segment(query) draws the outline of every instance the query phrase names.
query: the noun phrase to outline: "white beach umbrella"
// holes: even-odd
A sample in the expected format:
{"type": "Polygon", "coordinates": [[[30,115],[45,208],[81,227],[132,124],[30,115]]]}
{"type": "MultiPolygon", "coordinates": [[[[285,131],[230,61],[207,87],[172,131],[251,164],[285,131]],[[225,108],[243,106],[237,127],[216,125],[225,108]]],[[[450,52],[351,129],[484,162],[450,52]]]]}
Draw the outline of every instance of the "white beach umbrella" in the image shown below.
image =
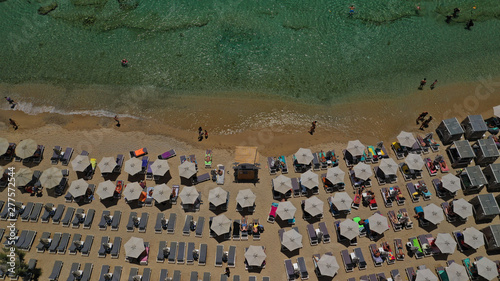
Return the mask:
{"type": "Polygon", "coordinates": [[[141,238],[135,237],[131,237],[124,246],[125,250],[126,257],[137,258],[145,251],[144,240],[141,238]]]}
{"type": "Polygon", "coordinates": [[[306,165],[310,164],[314,157],[310,149],[301,148],[296,152],[295,156],[298,163],[298,164],[302,164],[306,165]]]}
{"type": "Polygon", "coordinates": [[[0,155],[2,155],[6,153],[10,145],[6,138],[0,138],[0,155]]]}
{"type": "Polygon", "coordinates": [[[358,140],[353,140],[355,141],[349,141],[346,150],[353,156],[362,156],[366,147],[358,140]]]}
{"type": "Polygon", "coordinates": [[[331,201],[337,208],[340,211],[345,210],[349,210],[353,201],[353,200],[349,195],[347,192],[338,192],[332,197],[331,201]]]}
{"type": "Polygon", "coordinates": [[[448,174],[444,176],[441,180],[443,188],[444,188],[453,193],[461,189],[461,186],[460,179],[456,176],[452,174],[448,174]]]}
{"type": "Polygon", "coordinates": [[[226,203],[227,199],[227,191],[226,191],[220,187],[217,187],[209,191],[209,195],[208,198],[209,202],[215,206],[218,206],[223,204],[226,203]]]}
{"type": "Polygon", "coordinates": [[[40,180],[41,185],[45,187],[46,188],[52,188],[58,185],[60,185],[59,184],[63,177],[62,171],[60,169],[53,167],[52,167],[43,171],[43,172],[39,180],[40,180]]]}
{"type": "Polygon", "coordinates": [[[156,161],[151,165],[151,168],[153,175],[160,176],[164,176],[170,168],[167,160],[159,159],[158,160],[154,160],[156,161]]]}
{"type": "Polygon", "coordinates": [[[138,182],[134,182],[127,184],[123,193],[125,198],[129,201],[139,199],[140,196],[143,190],[143,189],[138,182]]]}
{"type": "Polygon", "coordinates": [[[368,180],[369,177],[373,175],[373,173],[370,166],[364,163],[358,163],[353,169],[356,177],[361,179],[364,180],[368,180]]]}
{"type": "Polygon", "coordinates": [[[213,219],[210,227],[212,231],[213,231],[218,235],[222,235],[227,233],[230,231],[232,222],[223,214],[222,214],[214,218],[213,219]]]}
{"type": "Polygon", "coordinates": [[[333,184],[344,183],[345,177],[345,172],[343,171],[337,166],[338,167],[330,168],[327,171],[327,173],[326,178],[333,184]]]}
{"type": "Polygon", "coordinates": [[[426,268],[424,269],[420,269],[417,271],[417,275],[415,281],[438,281],[438,278],[434,275],[430,269],[426,268]]]}
{"type": "Polygon", "coordinates": [[[250,246],[247,250],[244,255],[247,262],[249,266],[261,266],[262,264],[265,260],[267,256],[264,251],[263,246],[250,246]]]}
{"type": "Polygon", "coordinates": [[[431,203],[423,208],[424,214],[424,218],[430,222],[436,225],[440,223],[440,222],[444,220],[444,215],[442,209],[433,203],[431,203]]]}
{"type": "Polygon", "coordinates": [[[319,184],[319,176],[310,170],[307,171],[301,175],[301,185],[305,186],[306,188],[311,189],[318,186],[319,184]]]}
{"type": "Polygon", "coordinates": [[[283,220],[293,219],[295,217],[296,207],[290,202],[292,201],[283,201],[285,202],[280,202],[276,211],[277,215],[283,220]]]}
{"type": "Polygon", "coordinates": [[[492,261],[486,257],[483,257],[477,261],[476,264],[477,270],[479,275],[487,280],[491,281],[492,280],[497,277],[498,277],[498,272],[497,265],[492,261]]]}
{"type": "Polygon", "coordinates": [[[116,159],[113,157],[103,157],[99,163],[98,164],[99,170],[100,168],[101,173],[112,173],[117,164],[116,159]]]}
{"type": "Polygon", "coordinates": [[[155,202],[161,203],[169,200],[172,193],[172,189],[165,184],[161,184],[159,185],[158,185],[153,188],[153,191],[152,198],[157,201],[155,202]]]}
{"type": "Polygon", "coordinates": [[[341,235],[350,240],[354,239],[355,238],[359,235],[359,224],[355,222],[351,219],[347,219],[345,220],[339,224],[340,232],[341,235]]]}
{"type": "Polygon", "coordinates": [[[447,267],[445,267],[445,270],[448,276],[449,280],[450,281],[467,281],[469,280],[465,267],[457,263],[453,262],[447,267]]]}
{"type": "Polygon", "coordinates": [[[126,161],[125,162],[124,170],[130,175],[132,176],[142,171],[142,160],[134,157],[126,161]]]}
{"type": "Polygon", "coordinates": [[[289,251],[293,251],[295,250],[303,247],[302,242],[302,235],[295,230],[291,229],[283,233],[283,236],[282,245],[286,247],[289,251]]]}
{"type": "Polygon", "coordinates": [[[337,261],[335,257],[330,255],[324,254],[319,260],[317,263],[318,268],[322,276],[326,276],[333,277],[335,276],[339,268],[340,268],[337,261]]]}
{"type": "Polygon", "coordinates": [[[188,179],[192,177],[197,172],[196,169],[196,165],[193,163],[189,161],[185,161],[185,162],[178,166],[179,174],[182,177],[188,179]]]}
{"type": "Polygon", "coordinates": [[[482,246],[484,245],[484,234],[480,231],[473,227],[470,227],[465,229],[462,233],[464,237],[464,243],[475,249],[477,249],[482,246]]]}
{"type": "Polygon", "coordinates": [[[453,202],[453,212],[460,216],[460,217],[464,219],[468,217],[473,215],[473,208],[472,204],[471,204],[464,199],[462,198],[459,199],[454,201],[453,202]]]}
{"type": "Polygon", "coordinates": [[[77,155],[71,162],[71,164],[73,168],[74,171],[78,172],[82,172],[90,165],[90,161],[88,156],[86,155],[77,155]]]}
{"type": "Polygon", "coordinates": [[[500,105],[496,105],[498,106],[493,107],[494,113],[495,116],[500,117],[500,105]]]}
{"type": "Polygon", "coordinates": [[[28,168],[22,168],[17,172],[16,172],[14,176],[15,182],[17,186],[24,186],[30,182],[33,178],[33,171],[32,171],[28,168]]]}
{"type": "Polygon", "coordinates": [[[199,194],[195,187],[193,186],[185,186],[179,194],[179,196],[181,199],[183,204],[194,204],[199,196],[199,194]]]}
{"type": "Polygon", "coordinates": [[[380,163],[379,167],[385,175],[396,175],[397,173],[398,168],[398,164],[391,158],[383,158],[380,163]]]}
{"type": "Polygon", "coordinates": [[[106,181],[99,183],[98,187],[97,188],[96,193],[99,197],[101,200],[109,198],[113,196],[116,188],[116,184],[109,180],[106,180],[106,181]]]}
{"type": "Polygon", "coordinates": [[[256,196],[252,190],[250,189],[243,189],[245,190],[240,190],[237,195],[236,200],[237,202],[242,208],[249,207],[253,206],[255,202],[256,196]]]}
{"type": "Polygon", "coordinates": [[[68,191],[73,197],[74,198],[81,196],[85,194],[88,188],[89,184],[83,179],[77,179],[79,180],[72,181],[68,190],[68,191]]]}
{"type": "Polygon", "coordinates": [[[379,234],[381,234],[387,230],[389,229],[389,225],[387,218],[378,213],[373,214],[375,215],[370,216],[368,220],[369,222],[369,226],[370,230],[375,232],[379,234]]]}
{"type": "Polygon", "coordinates": [[[283,194],[287,193],[290,189],[292,189],[291,179],[283,175],[279,175],[279,176],[275,178],[272,180],[274,189],[275,190],[283,194]]]}
{"type": "Polygon", "coordinates": [[[457,244],[449,233],[438,233],[436,238],[434,242],[441,252],[445,254],[453,254],[456,248],[457,244]]]}
{"type": "Polygon", "coordinates": [[[37,143],[34,140],[30,139],[25,139],[20,142],[17,146],[15,152],[16,156],[24,159],[33,156],[36,151],[38,147],[37,143]]]}
{"type": "Polygon", "coordinates": [[[416,140],[412,133],[401,131],[399,135],[397,136],[398,142],[399,142],[401,146],[411,147],[415,144],[416,140]]]}
{"type": "Polygon", "coordinates": [[[422,170],[422,168],[424,164],[424,162],[421,156],[417,154],[411,153],[409,153],[405,160],[405,162],[408,166],[410,169],[417,170],[422,170]]]}
{"type": "Polygon", "coordinates": [[[316,216],[323,213],[324,202],[319,199],[318,197],[314,196],[305,200],[304,206],[304,210],[312,216],[316,216]]]}

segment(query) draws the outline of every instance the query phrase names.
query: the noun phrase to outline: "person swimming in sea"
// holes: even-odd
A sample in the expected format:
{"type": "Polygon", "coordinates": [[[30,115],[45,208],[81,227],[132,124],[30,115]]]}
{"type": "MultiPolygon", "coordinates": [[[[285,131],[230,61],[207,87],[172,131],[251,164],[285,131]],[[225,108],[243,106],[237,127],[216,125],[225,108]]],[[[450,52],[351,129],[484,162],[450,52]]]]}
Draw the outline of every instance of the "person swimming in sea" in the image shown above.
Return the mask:
{"type": "Polygon", "coordinates": [[[355,6],[353,5],[351,5],[349,9],[350,9],[349,14],[351,16],[354,14],[355,10],[355,6]]]}
{"type": "Polygon", "coordinates": [[[121,64],[123,67],[127,67],[128,65],[128,61],[126,59],[122,59],[121,62],[121,64]]]}

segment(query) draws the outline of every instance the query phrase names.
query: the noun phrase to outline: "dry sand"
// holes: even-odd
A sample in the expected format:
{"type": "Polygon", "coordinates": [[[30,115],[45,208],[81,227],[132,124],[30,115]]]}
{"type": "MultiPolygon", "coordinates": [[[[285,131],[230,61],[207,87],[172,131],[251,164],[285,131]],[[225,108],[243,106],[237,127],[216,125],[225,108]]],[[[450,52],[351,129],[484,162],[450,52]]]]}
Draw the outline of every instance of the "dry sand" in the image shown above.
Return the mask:
{"type": "MultiPolygon", "coordinates": [[[[16,111],[0,111],[0,117],[4,120],[12,115],[20,125],[20,129],[16,131],[4,124],[0,128],[0,136],[17,143],[22,139],[31,138],[47,147],[42,163],[32,169],[42,171],[50,166],[51,148],[57,145],[63,147],[70,146],[75,149],[75,155],[86,149],[98,161],[105,156],[127,155],[129,150],[148,147],[150,159],[174,147],[178,156],[168,160],[171,167],[171,179],[167,185],[180,184],[177,167],[180,163],[178,155],[196,154],[199,163],[203,163],[204,149],[213,148],[213,163],[232,167],[235,145],[257,145],[260,150],[260,181],[256,184],[233,183],[233,174],[228,174],[223,188],[231,193],[229,208],[225,215],[231,219],[240,219],[241,215],[235,211],[236,204],[235,197],[239,190],[250,188],[257,194],[257,205],[255,214],[249,216],[249,220],[258,218],[265,228],[260,241],[223,241],[225,252],[231,244],[237,247],[236,268],[231,269],[231,275],[240,275],[242,280],[247,280],[249,275],[257,275],[259,281],[264,276],[270,276],[272,280],[286,280],[283,260],[290,257],[281,252],[277,232],[280,227],[279,223],[269,224],[266,220],[272,202],[271,181],[266,162],[266,156],[287,155],[288,164],[292,162],[291,155],[300,147],[309,147],[314,151],[335,149],[339,153],[346,145],[348,139],[359,138],[365,145],[375,145],[376,141],[384,140],[387,148],[401,129],[421,133],[413,123],[418,111],[429,108],[422,103],[408,104],[411,109],[411,118],[399,119],[367,120],[368,124],[361,123],[353,124],[369,133],[353,136],[353,132],[337,133],[321,131],[321,122],[316,133],[313,137],[306,133],[308,127],[304,128],[304,134],[286,134],[278,130],[254,130],[235,135],[212,135],[201,143],[195,142],[197,124],[168,126],[168,134],[165,128],[147,120],[122,120],[123,127],[115,128],[113,121],[105,118],[43,114],[32,116],[16,111]],[[258,273],[247,273],[244,268],[244,248],[250,245],[265,245],[267,256],[267,267],[258,273]],[[193,130],[185,131],[190,125],[193,130]],[[380,124],[374,127],[372,121],[380,124]],[[165,135],[175,135],[176,139],[165,135]]],[[[188,237],[182,235],[182,228],[186,214],[179,204],[165,211],[167,218],[169,213],[175,212],[178,218],[175,235],[154,234],[155,215],[160,211],[155,207],[145,207],[133,210],[121,199],[118,204],[107,208],[97,199],[81,208],[97,210],[91,230],[65,228],[60,225],[20,222],[15,223],[19,229],[33,229],[38,231],[33,247],[25,258],[38,258],[38,264],[43,270],[42,280],[46,280],[56,259],[65,262],[59,280],[69,277],[71,262],[94,263],[93,280],[97,280],[103,264],[123,266],[122,281],[127,279],[131,267],[139,267],[140,274],[145,267],[151,267],[154,281],[159,275],[160,269],[167,268],[171,277],[174,270],[182,270],[182,280],[188,280],[190,271],[212,272],[212,280],[218,280],[224,269],[213,265],[217,240],[208,238],[209,230],[206,222],[203,238],[195,238],[193,233],[188,237]],[[57,255],[36,253],[35,248],[43,231],[53,232],[91,234],[95,236],[90,256],[57,255]],[[148,266],[142,266],[126,263],[123,247],[119,259],[96,258],[102,235],[113,238],[118,235],[123,238],[123,244],[132,236],[141,237],[152,245],[148,266]],[[195,242],[197,247],[202,243],[208,243],[208,258],[206,266],[190,265],[176,265],[156,263],[159,240],[195,242]],[[98,230],[96,226],[104,209],[123,211],[119,232],[98,230]],[[130,211],[150,213],[147,233],[126,232],[125,228],[130,211]]],[[[304,247],[291,258],[294,263],[299,256],[305,257],[311,280],[317,280],[313,270],[312,254],[321,254],[330,251],[336,256],[341,268],[334,279],[340,280],[383,271],[389,277],[391,269],[399,269],[405,279],[404,268],[424,264],[433,270],[438,265],[444,266],[447,258],[459,262],[467,256],[457,251],[448,257],[416,259],[406,256],[406,261],[375,268],[368,253],[368,245],[372,243],[368,238],[358,238],[358,247],[362,249],[368,264],[368,270],[360,271],[356,268],[353,273],[345,273],[339,253],[345,246],[336,242],[333,224],[335,220],[328,211],[325,203],[324,219],[332,237],[332,243],[309,246],[306,229],[307,222],[301,218],[300,202],[305,197],[289,199],[298,208],[296,224],[303,236],[304,247]]],[[[195,187],[202,193],[203,202],[200,212],[191,213],[196,221],[199,215],[207,218],[216,214],[208,210],[208,192],[217,185],[212,182],[204,182],[195,187]]],[[[428,233],[428,229],[421,229],[415,221],[415,229],[398,232],[389,229],[382,240],[392,243],[395,237],[405,241],[412,236],[428,233]]],[[[450,233],[454,230],[476,225],[474,219],[470,218],[466,223],[454,225],[444,221],[429,232],[435,236],[441,232],[450,233]]],[[[23,202],[64,203],[64,198],[49,197],[46,193],[42,198],[32,197],[17,191],[16,200],[23,202]]],[[[481,101],[474,113],[482,113],[485,118],[491,116],[491,106],[499,103],[498,97],[493,96],[481,101]]],[[[432,188],[432,200],[414,204],[408,199],[404,207],[412,214],[414,206],[435,203],[440,205],[443,200],[436,197],[432,188]]],[[[388,209],[383,204],[378,184],[374,183],[373,190],[376,194],[380,212],[386,216],[388,209]]],[[[367,218],[374,213],[365,206],[347,216],[367,218]]],[[[18,162],[2,163],[3,168],[14,166],[17,170],[24,166],[18,162]]],[[[425,132],[431,132],[442,118],[436,115],[435,120],[425,132]]],[[[89,183],[97,184],[103,180],[98,169],[96,175],[89,183]]],[[[437,112],[449,104],[427,104],[437,112]]],[[[330,195],[320,188],[319,198],[325,202],[330,195]]],[[[484,246],[470,256],[487,255],[484,246]]],[[[423,170],[424,181],[431,187],[431,177],[423,170]]],[[[353,195],[353,190],[346,177],[346,191],[353,195]]],[[[457,196],[470,200],[474,195],[464,196],[460,190],[457,196]]],[[[461,118],[466,115],[464,111],[450,114],[461,118]]],[[[76,179],[76,173],[71,170],[69,178],[70,182],[76,179]]],[[[398,186],[405,187],[403,179],[398,175],[398,186]]],[[[341,170],[348,171],[345,163],[342,159],[340,163],[341,170]]],[[[123,171],[118,179],[127,180],[127,174],[123,171]]],[[[301,176],[292,171],[286,176],[295,177],[301,176]]],[[[2,190],[2,199],[6,201],[6,190],[2,190]]],[[[78,207],[77,203],[66,203],[66,206],[78,207]]],[[[482,229],[489,224],[478,224],[477,228],[482,229]]],[[[500,259],[499,255],[491,255],[492,260],[500,259]]],[[[432,94],[444,94],[437,88],[432,94]]],[[[209,172],[200,165],[200,173],[209,172]]],[[[154,181],[148,181],[147,186],[155,186],[154,181]]],[[[403,194],[408,198],[407,190],[403,187],[403,194]]],[[[0,222],[0,227],[5,227],[7,222],[0,222]]],[[[463,103],[463,99],[456,99],[457,104],[463,103]]],[[[500,223],[498,216],[492,223],[500,223]]],[[[434,158],[437,153],[431,153],[429,157],[434,158]]],[[[465,99],[468,95],[458,95],[465,99]]],[[[398,104],[397,109],[405,107],[398,104]]],[[[65,168],[60,164],[55,167],[65,168]]],[[[355,247],[348,247],[349,252],[355,247]]],[[[447,96],[450,101],[455,98],[447,96]]],[[[390,156],[395,159],[391,150],[390,156]]]]}

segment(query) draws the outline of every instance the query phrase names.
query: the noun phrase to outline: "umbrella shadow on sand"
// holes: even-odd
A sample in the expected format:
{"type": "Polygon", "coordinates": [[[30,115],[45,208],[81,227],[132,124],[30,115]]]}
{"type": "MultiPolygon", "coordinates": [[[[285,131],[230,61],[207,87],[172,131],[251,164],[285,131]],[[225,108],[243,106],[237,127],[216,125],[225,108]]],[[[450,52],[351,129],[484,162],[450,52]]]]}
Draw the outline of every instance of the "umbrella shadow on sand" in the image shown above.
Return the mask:
{"type": "Polygon", "coordinates": [[[145,180],[145,174],[140,172],[132,176],[130,175],[128,175],[127,181],[130,182],[140,182],[141,180],[145,180]]]}
{"type": "Polygon", "coordinates": [[[118,202],[118,199],[111,197],[112,198],[103,199],[105,200],[100,200],[101,204],[103,205],[107,208],[109,208],[113,206],[116,206],[118,202]]]}
{"type": "Polygon", "coordinates": [[[165,175],[154,179],[155,183],[155,184],[160,185],[158,184],[163,184],[163,183],[167,184],[172,178],[170,171],[167,171],[165,175]]]}
{"type": "Polygon", "coordinates": [[[103,174],[103,179],[105,180],[116,181],[117,179],[120,175],[120,173],[105,173],[107,174],[103,174]]]}
{"type": "Polygon", "coordinates": [[[281,254],[282,253],[289,258],[291,258],[300,254],[300,248],[298,249],[293,250],[295,251],[289,251],[288,249],[284,248],[282,248],[281,250],[281,254]]]}
{"type": "Polygon", "coordinates": [[[172,208],[172,204],[168,201],[166,202],[160,203],[156,203],[154,204],[156,208],[160,211],[164,211],[172,208]]]}

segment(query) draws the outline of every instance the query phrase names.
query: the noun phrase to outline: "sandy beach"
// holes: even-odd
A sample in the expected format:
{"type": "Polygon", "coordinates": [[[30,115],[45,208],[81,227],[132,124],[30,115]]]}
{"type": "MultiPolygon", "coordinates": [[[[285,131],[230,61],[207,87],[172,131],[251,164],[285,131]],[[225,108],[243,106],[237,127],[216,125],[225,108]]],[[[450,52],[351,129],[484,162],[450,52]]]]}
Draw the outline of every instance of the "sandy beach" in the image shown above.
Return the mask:
{"type": "MultiPolygon", "coordinates": [[[[408,257],[402,262],[375,268],[368,253],[368,245],[374,243],[367,238],[359,238],[357,247],[361,247],[368,264],[368,270],[345,273],[339,252],[347,247],[337,243],[333,223],[336,219],[328,212],[326,201],[332,194],[327,194],[321,186],[318,197],[325,202],[324,217],[321,221],[325,222],[332,237],[332,243],[309,246],[306,229],[307,222],[301,218],[300,202],[306,197],[293,198],[289,199],[298,209],[296,215],[296,225],[303,236],[303,247],[297,255],[289,256],[281,252],[277,232],[281,225],[267,223],[266,219],[272,202],[271,181],[275,176],[269,175],[266,157],[285,155],[291,168],[292,155],[300,147],[311,148],[313,152],[334,150],[338,153],[345,149],[348,140],[359,139],[366,145],[374,145],[379,141],[384,141],[388,149],[401,129],[420,134],[433,131],[445,114],[458,117],[460,122],[468,113],[482,114],[485,119],[493,115],[491,107],[500,103],[500,96],[492,92],[489,97],[478,100],[477,107],[469,101],[478,85],[456,85],[431,91],[415,92],[404,105],[400,101],[387,100],[376,114],[371,111],[362,116],[362,110],[370,105],[360,105],[350,116],[358,114],[366,120],[351,123],[352,131],[337,129],[325,130],[321,121],[314,136],[307,134],[309,120],[302,120],[303,126],[300,133],[288,133],[283,127],[262,127],[236,134],[210,134],[209,138],[200,142],[196,141],[196,128],[201,124],[205,129],[213,126],[209,118],[203,124],[174,118],[166,124],[160,124],[152,120],[121,119],[122,127],[116,128],[112,119],[87,116],[69,116],[47,113],[28,115],[22,112],[2,110],[0,116],[2,120],[13,118],[21,125],[16,132],[5,123],[0,126],[0,136],[16,143],[29,137],[46,146],[43,162],[31,169],[43,171],[51,166],[50,159],[54,145],[74,147],[75,155],[86,149],[98,162],[104,156],[128,155],[128,151],[147,147],[151,161],[158,155],[170,149],[176,149],[177,156],[168,160],[172,178],[168,183],[169,187],[180,183],[177,167],[180,163],[179,156],[195,154],[199,163],[203,160],[205,149],[213,149],[213,163],[231,167],[234,160],[234,147],[238,145],[252,145],[258,147],[260,156],[260,181],[256,184],[234,183],[231,169],[222,188],[231,192],[228,211],[224,213],[229,219],[242,219],[236,209],[235,197],[239,190],[250,188],[257,194],[256,212],[249,219],[259,219],[266,229],[260,241],[222,241],[226,252],[232,244],[237,247],[236,267],[231,269],[231,275],[240,275],[242,280],[248,280],[248,275],[257,275],[259,281],[264,276],[270,276],[272,280],[286,280],[283,259],[291,258],[295,264],[297,257],[304,257],[312,281],[316,279],[311,255],[332,251],[341,267],[334,280],[346,280],[347,278],[382,272],[389,277],[391,269],[399,269],[405,281],[404,267],[425,265],[432,270],[437,266],[445,266],[446,260],[453,259],[458,262],[467,257],[488,256],[492,261],[500,258],[498,254],[488,255],[483,247],[472,253],[463,254],[458,251],[449,256],[429,257],[418,260],[408,257]],[[250,245],[262,245],[266,247],[267,265],[261,272],[251,273],[244,270],[244,248],[250,245]],[[435,119],[425,131],[420,131],[414,123],[419,111],[430,111],[435,119]],[[470,107],[460,112],[445,113],[446,108],[451,108],[450,104],[463,104],[470,107]],[[385,114],[392,117],[382,118],[385,114]]],[[[159,210],[156,206],[133,209],[122,199],[117,204],[106,208],[97,197],[92,203],[81,206],[84,210],[96,209],[96,216],[90,230],[65,228],[60,225],[20,222],[15,223],[19,229],[29,229],[38,231],[33,247],[25,258],[36,258],[43,271],[41,280],[46,280],[51,271],[55,260],[62,260],[64,264],[59,280],[67,279],[72,262],[94,263],[92,280],[98,280],[102,264],[123,266],[122,280],[126,280],[131,267],[139,267],[139,274],[145,267],[152,268],[152,281],[157,279],[161,268],[167,268],[171,277],[175,269],[182,271],[182,280],[187,280],[191,271],[211,272],[213,280],[218,280],[225,267],[214,267],[216,240],[208,237],[209,229],[206,223],[203,238],[195,238],[193,233],[189,236],[182,236],[182,227],[186,214],[208,218],[216,215],[208,209],[208,193],[217,185],[210,181],[195,186],[202,194],[203,203],[199,212],[185,213],[179,204],[162,212],[167,215],[172,212],[177,213],[177,225],[174,234],[154,234],[154,223],[159,210]],[[97,252],[102,236],[121,236],[124,244],[131,236],[140,237],[151,244],[151,253],[148,266],[140,266],[124,262],[125,252],[121,250],[119,259],[97,258],[97,252]],[[94,243],[89,257],[43,253],[37,253],[35,248],[43,231],[88,235],[94,235],[94,243]],[[197,249],[200,243],[208,243],[207,266],[156,263],[155,258],[160,240],[183,242],[195,242],[197,249]],[[119,210],[123,211],[119,232],[99,231],[97,225],[103,210],[119,210]],[[125,226],[131,211],[149,213],[149,221],[146,233],[126,232],[125,226]]],[[[481,230],[489,224],[477,224],[472,217],[466,223],[452,224],[444,221],[435,228],[420,228],[415,220],[415,229],[398,232],[389,229],[378,243],[386,241],[392,244],[395,237],[406,241],[409,237],[426,233],[450,233],[454,230],[474,226],[481,230]]],[[[16,200],[21,202],[64,203],[64,197],[53,198],[45,193],[43,197],[32,197],[17,191],[16,200]]],[[[404,207],[413,215],[413,208],[418,205],[424,206],[431,202],[440,205],[443,200],[435,196],[433,188],[431,200],[414,204],[408,199],[404,207]]],[[[378,210],[385,216],[389,210],[383,204],[378,185],[375,180],[373,188],[379,206],[378,210]]],[[[348,218],[356,217],[367,218],[373,214],[366,206],[349,214],[348,218]]],[[[3,168],[14,167],[17,171],[24,166],[20,162],[1,163],[3,168]]],[[[88,182],[96,185],[103,180],[98,169],[93,179],[88,182]]],[[[346,191],[354,197],[353,189],[346,176],[346,191]]],[[[430,187],[432,179],[424,169],[423,179],[430,187]]],[[[459,190],[457,198],[472,199],[475,195],[465,195],[459,190]]],[[[76,173],[70,169],[69,182],[77,179],[76,173]]],[[[398,186],[405,187],[402,175],[398,173],[398,186]]],[[[233,108],[245,111],[243,100],[233,108]]],[[[340,159],[340,169],[347,171],[346,162],[340,159]]],[[[427,156],[432,158],[445,152],[442,146],[441,151],[427,156]]],[[[118,178],[127,181],[127,175],[123,170],[118,178]]],[[[234,113],[220,111],[221,119],[227,120],[224,115],[234,113]]],[[[292,170],[287,177],[301,177],[292,170]]],[[[199,174],[210,171],[200,166],[199,174]]],[[[65,203],[66,206],[79,207],[76,203],[65,203]]],[[[147,181],[147,186],[155,186],[154,181],[147,181]]],[[[406,189],[402,188],[404,197],[409,197],[406,189]]],[[[500,221],[497,216],[492,223],[497,225],[500,221]]],[[[263,110],[281,106],[274,104],[263,110]]],[[[7,223],[2,220],[0,227],[5,227],[7,223]]],[[[207,112],[215,113],[203,105],[207,112]]],[[[58,163],[57,168],[67,168],[58,163]]],[[[336,127],[332,122],[327,128],[336,127]]],[[[391,150],[390,157],[396,159],[391,150]]],[[[351,252],[354,247],[346,248],[351,252]]]]}

